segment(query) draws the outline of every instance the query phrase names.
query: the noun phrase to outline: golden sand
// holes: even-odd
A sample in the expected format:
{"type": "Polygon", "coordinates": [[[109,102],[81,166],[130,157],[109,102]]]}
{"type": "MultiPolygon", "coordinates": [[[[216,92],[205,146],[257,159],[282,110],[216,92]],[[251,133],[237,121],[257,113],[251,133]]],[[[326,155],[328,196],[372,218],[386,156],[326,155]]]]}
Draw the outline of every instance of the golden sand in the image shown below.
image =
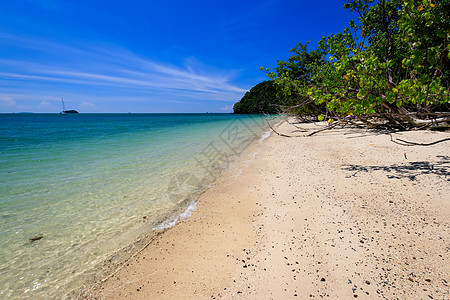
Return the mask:
{"type": "MultiPolygon", "coordinates": [[[[191,217],[160,235],[113,276],[90,290],[88,297],[106,299],[309,299],[314,298],[347,299],[353,298],[450,299],[450,261],[449,257],[450,237],[450,143],[441,143],[428,147],[405,147],[392,143],[388,134],[366,130],[345,128],[320,133],[311,137],[286,138],[273,134],[268,138],[249,147],[197,201],[197,208],[191,217]]],[[[429,142],[448,137],[448,133],[421,131],[394,134],[394,137],[421,142],[429,142]]],[[[300,136],[304,133],[284,122],[276,130],[280,132],[300,136]]],[[[317,128],[314,124],[299,125],[309,130],[317,128]]]]}

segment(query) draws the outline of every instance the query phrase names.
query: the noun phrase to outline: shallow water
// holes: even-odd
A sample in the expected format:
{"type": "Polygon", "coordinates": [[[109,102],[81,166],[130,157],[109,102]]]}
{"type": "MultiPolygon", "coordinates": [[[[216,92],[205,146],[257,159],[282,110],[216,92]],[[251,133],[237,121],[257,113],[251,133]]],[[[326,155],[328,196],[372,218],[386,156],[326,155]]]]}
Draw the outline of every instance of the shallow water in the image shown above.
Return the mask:
{"type": "Polygon", "coordinates": [[[0,298],[12,299],[21,298],[61,298],[79,285],[115,251],[129,245],[144,235],[175,224],[176,219],[174,214],[181,213],[188,207],[184,217],[195,207],[195,199],[202,190],[207,187],[229,162],[229,156],[238,154],[253,141],[258,140],[267,129],[262,117],[221,114],[89,114],[67,115],[45,114],[0,114],[0,261],[0,298]],[[42,239],[31,241],[36,235],[43,235],[42,239]]]}

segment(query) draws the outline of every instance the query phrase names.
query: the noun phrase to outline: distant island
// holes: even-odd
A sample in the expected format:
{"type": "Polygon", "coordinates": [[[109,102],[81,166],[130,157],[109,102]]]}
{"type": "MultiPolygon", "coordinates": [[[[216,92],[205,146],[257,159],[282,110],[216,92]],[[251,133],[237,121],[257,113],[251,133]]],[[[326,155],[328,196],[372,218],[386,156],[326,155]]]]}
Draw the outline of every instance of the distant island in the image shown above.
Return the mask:
{"type": "Polygon", "coordinates": [[[271,114],[278,113],[278,103],[275,83],[272,81],[265,81],[258,84],[252,88],[233,106],[233,110],[235,114],[260,114],[264,113],[271,114]]]}

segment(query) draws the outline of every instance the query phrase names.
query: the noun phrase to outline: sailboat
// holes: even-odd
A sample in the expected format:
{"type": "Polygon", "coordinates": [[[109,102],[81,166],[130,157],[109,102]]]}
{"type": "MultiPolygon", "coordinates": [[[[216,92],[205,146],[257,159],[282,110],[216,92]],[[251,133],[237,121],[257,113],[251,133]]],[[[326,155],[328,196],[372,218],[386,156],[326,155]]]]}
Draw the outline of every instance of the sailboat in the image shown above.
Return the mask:
{"type": "Polygon", "coordinates": [[[62,106],[63,110],[59,113],[62,115],[71,114],[76,114],[79,112],[75,110],[66,110],[65,104],[63,98],[61,98],[62,102],[62,106]]]}

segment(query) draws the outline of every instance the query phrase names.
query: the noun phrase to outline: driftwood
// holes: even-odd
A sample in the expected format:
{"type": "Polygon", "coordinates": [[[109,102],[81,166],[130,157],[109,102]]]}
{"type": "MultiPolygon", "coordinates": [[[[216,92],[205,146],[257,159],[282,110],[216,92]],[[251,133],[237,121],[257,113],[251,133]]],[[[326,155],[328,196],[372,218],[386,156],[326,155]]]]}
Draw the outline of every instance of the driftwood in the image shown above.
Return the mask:
{"type": "Polygon", "coordinates": [[[268,125],[274,133],[275,133],[280,136],[287,137],[291,137],[293,136],[286,135],[278,132],[271,126],[270,122],[266,119],[266,121],[268,125]]]}
{"type": "MultiPolygon", "coordinates": [[[[330,130],[338,126],[344,126],[349,125],[364,128],[370,128],[380,130],[397,130],[406,131],[414,129],[450,130],[450,116],[449,105],[445,103],[439,106],[423,106],[419,105],[403,107],[400,108],[385,102],[381,104],[378,112],[362,115],[350,115],[344,116],[337,114],[325,109],[324,114],[325,120],[333,119],[337,120],[326,126],[307,134],[306,136],[312,136],[323,131],[330,130]]],[[[308,113],[303,114],[290,113],[303,106],[311,105],[311,99],[302,99],[300,104],[293,106],[275,105],[288,116],[310,122],[317,117],[308,113]]],[[[404,145],[422,145],[419,143],[410,142],[397,139],[397,143],[404,145]]],[[[279,136],[289,137],[293,136],[277,132],[268,122],[269,128],[279,136]]],[[[289,122],[293,126],[304,131],[290,122],[289,122]]],[[[425,144],[421,146],[430,146],[425,144]]]]}
{"type": "MultiPolygon", "coordinates": [[[[331,130],[341,124],[342,128],[349,124],[353,126],[361,127],[361,122],[365,125],[374,128],[378,128],[382,126],[376,126],[375,123],[368,122],[363,118],[356,118],[352,115],[345,116],[346,117],[325,126],[306,135],[308,137],[327,130],[331,130]],[[358,121],[360,122],[358,125],[358,121]]],[[[429,143],[421,143],[403,140],[398,138],[394,139],[390,133],[391,142],[404,146],[431,146],[443,142],[450,141],[450,138],[446,138],[442,139],[429,143]]],[[[283,134],[276,131],[270,123],[266,117],[266,121],[271,130],[279,136],[291,138],[292,137],[298,137],[300,136],[295,136],[283,134]]],[[[286,121],[291,125],[299,129],[299,127],[291,122],[286,121]]],[[[445,119],[446,123],[450,117],[444,117],[446,118],[440,118],[441,120],[445,119]]],[[[301,129],[307,131],[302,128],[301,129]]],[[[405,156],[406,159],[406,153],[405,156]]]]}
{"type": "Polygon", "coordinates": [[[404,146],[431,146],[442,142],[449,141],[450,141],[450,138],[447,138],[436,141],[429,143],[420,143],[408,141],[401,139],[393,139],[392,134],[390,134],[391,140],[391,142],[404,146]]]}
{"type": "Polygon", "coordinates": [[[305,129],[296,125],[295,123],[288,121],[287,121],[288,123],[298,129],[299,130],[295,130],[298,131],[302,132],[306,132],[309,131],[305,129]]]}
{"type": "Polygon", "coordinates": [[[333,122],[334,123],[328,125],[328,126],[320,128],[321,129],[316,130],[306,136],[311,136],[318,133],[323,131],[332,129],[341,123],[338,121],[337,121],[333,122]]]}

